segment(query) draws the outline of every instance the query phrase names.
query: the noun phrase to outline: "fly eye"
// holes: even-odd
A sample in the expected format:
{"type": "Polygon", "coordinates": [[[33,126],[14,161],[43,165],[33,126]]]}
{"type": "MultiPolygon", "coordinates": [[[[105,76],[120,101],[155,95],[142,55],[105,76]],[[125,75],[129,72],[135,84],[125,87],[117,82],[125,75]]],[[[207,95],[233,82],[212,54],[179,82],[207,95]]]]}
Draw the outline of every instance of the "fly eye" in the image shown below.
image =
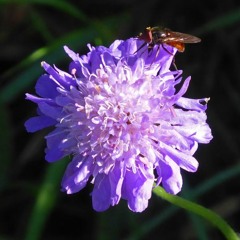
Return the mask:
{"type": "Polygon", "coordinates": [[[168,35],[163,31],[158,31],[157,34],[158,38],[164,38],[168,35]]]}
{"type": "Polygon", "coordinates": [[[159,32],[156,32],[153,34],[155,38],[159,39],[160,38],[165,38],[167,36],[166,33],[158,31],[159,32]]]}

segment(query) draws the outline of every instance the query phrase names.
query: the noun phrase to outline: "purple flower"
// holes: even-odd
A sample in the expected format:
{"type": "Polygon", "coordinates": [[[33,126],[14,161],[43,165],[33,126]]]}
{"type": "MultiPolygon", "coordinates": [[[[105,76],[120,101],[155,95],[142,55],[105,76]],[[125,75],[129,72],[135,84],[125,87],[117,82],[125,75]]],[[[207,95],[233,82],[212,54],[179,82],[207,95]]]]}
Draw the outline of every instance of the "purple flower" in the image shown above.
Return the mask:
{"type": "Polygon", "coordinates": [[[63,48],[72,60],[69,69],[69,73],[62,71],[43,62],[42,65],[47,74],[41,76],[36,85],[37,96],[26,94],[27,98],[38,105],[38,116],[29,119],[25,124],[28,132],[34,132],[49,126],[54,126],[54,130],[47,135],[46,160],[50,162],[56,161],[67,155],[72,155],[72,159],[65,172],[62,182],[62,188],[69,194],[76,193],[85,187],[88,181],[94,184],[92,195],[93,208],[97,211],[103,211],[117,204],[121,198],[127,200],[129,208],[135,212],[141,212],[147,208],[154,183],[161,184],[168,193],[176,194],[181,190],[182,184],[181,169],[194,173],[198,167],[198,162],[193,156],[198,147],[198,143],[208,143],[212,138],[211,131],[206,121],[206,104],[209,99],[191,99],[183,97],[189,85],[190,77],[182,82],[181,71],[173,71],[169,69],[176,50],[169,46],[165,46],[169,52],[161,48],[158,55],[156,45],[150,54],[146,48],[137,51],[143,42],[134,38],[123,41],[116,40],[109,48],[101,46],[95,48],[88,45],[90,52],[85,56],[80,56],[66,47],[63,48]],[[178,92],[175,86],[180,84],[180,86],[178,92]]]}

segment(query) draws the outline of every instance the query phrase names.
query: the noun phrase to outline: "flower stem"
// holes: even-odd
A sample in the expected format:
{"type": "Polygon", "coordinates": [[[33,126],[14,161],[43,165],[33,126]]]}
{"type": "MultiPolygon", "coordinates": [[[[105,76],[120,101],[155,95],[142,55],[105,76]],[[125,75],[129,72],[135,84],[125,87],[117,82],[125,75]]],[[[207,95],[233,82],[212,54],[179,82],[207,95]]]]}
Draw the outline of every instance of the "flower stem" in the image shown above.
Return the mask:
{"type": "Polygon", "coordinates": [[[168,194],[162,187],[156,186],[153,190],[153,191],[156,195],[169,202],[179,207],[183,208],[196,214],[204,218],[210,222],[218,228],[223,234],[226,238],[228,240],[240,240],[236,233],[227,223],[227,222],[214,212],[200,205],[187,200],[175,195],[168,194]]]}

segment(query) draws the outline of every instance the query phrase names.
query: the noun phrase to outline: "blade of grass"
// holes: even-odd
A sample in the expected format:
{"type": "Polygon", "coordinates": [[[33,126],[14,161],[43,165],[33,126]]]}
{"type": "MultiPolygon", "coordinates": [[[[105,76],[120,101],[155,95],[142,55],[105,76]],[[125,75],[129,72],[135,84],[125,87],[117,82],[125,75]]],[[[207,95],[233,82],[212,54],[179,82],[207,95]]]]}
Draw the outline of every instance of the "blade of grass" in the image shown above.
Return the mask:
{"type": "Polygon", "coordinates": [[[25,240],[34,240],[41,239],[43,230],[48,217],[56,204],[60,187],[59,187],[63,172],[66,166],[67,159],[65,158],[53,164],[48,165],[46,173],[35,202],[28,224],[26,233],[25,240]]]}
{"type": "Polygon", "coordinates": [[[199,35],[217,30],[234,24],[240,21],[240,8],[237,8],[237,9],[221,16],[216,18],[211,21],[209,21],[205,24],[194,31],[194,33],[195,33],[199,35]]]}
{"type": "Polygon", "coordinates": [[[23,93],[26,88],[36,81],[43,71],[40,66],[40,62],[44,59],[45,62],[57,64],[68,58],[63,50],[63,45],[67,44],[71,48],[78,49],[85,46],[95,38],[101,38],[104,43],[109,43],[113,38],[113,34],[111,34],[115,29],[117,23],[121,22],[121,19],[126,19],[125,15],[120,15],[122,16],[107,19],[100,25],[96,28],[92,26],[72,32],[68,34],[61,38],[57,39],[50,45],[37,50],[12,69],[1,76],[4,78],[10,78],[11,75],[16,75],[16,77],[6,86],[0,90],[0,100],[5,103],[12,101],[18,94],[23,93]],[[19,73],[17,72],[26,67],[26,70],[19,73]]]}
{"type": "Polygon", "coordinates": [[[9,119],[8,112],[5,106],[0,102],[0,127],[1,131],[0,146],[1,159],[0,164],[0,190],[2,190],[6,184],[7,178],[6,180],[8,166],[9,166],[11,158],[11,128],[9,123],[9,119]]]}
{"type": "Polygon", "coordinates": [[[62,0],[10,0],[12,1],[6,0],[0,0],[0,4],[36,4],[48,6],[52,7],[66,13],[71,16],[76,18],[85,23],[87,23],[89,19],[87,17],[83,12],[68,1],[62,0]]]}
{"type": "Polygon", "coordinates": [[[214,176],[210,179],[204,182],[192,190],[188,192],[189,199],[197,198],[198,197],[206,193],[215,187],[232,178],[236,176],[240,173],[240,166],[239,164],[232,167],[222,171],[214,176]]]}
{"type": "Polygon", "coordinates": [[[46,20],[39,14],[37,10],[33,9],[32,9],[30,13],[32,24],[33,27],[46,42],[52,42],[54,39],[53,35],[51,33],[48,29],[47,23],[43,20],[46,20]]]}
{"type": "Polygon", "coordinates": [[[196,231],[196,236],[198,236],[198,239],[201,240],[209,240],[209,239],[206,229],[205,225],[202,219],[196,215],[190,212],[188,212],[189,217],[191,222],[194,227],[194,228],[196,231]]]}
{"type": "MultiPolygon", "coordinates": [[[[195,230],[195,234],[198,238],[196,239],[203,240],[209,240],[207,231],[206,226],[203,221],[199,216],[194,214],[191,212],[187,211],[186,213],[190,219],[190,223],[191,223],[195,230]]],[[[184,187],[182,191],[182,197],[183,195],[185,199],[189,199],[189,192],[191,192],[191,190],[187,181],[184,180],[184,187]]],[[[193,198],[190,200],[195,201],[197,200],[197,198],[193,198]]]]}

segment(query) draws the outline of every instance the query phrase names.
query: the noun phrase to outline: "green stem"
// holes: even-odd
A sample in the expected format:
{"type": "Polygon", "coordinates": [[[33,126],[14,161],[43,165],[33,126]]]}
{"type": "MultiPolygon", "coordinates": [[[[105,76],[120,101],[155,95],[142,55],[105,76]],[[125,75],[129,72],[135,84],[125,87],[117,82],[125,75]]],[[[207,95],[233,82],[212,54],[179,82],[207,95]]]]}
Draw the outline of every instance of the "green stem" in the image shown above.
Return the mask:
{"type": "Polygon", "coordinates": [[[204,218],[210,222],[218,228],[223,234],[226,238],[228,240],[240,240],[240,239],[234,231],[227,223],[227,222],[214,212],[202,206],[182,198],[178,196],[169,194],[165,192],[165,190],[161,187],[158,186],[153,189],[153,191],[156,195],[169,202],[177,206],[192,212],[204,218]]]}

